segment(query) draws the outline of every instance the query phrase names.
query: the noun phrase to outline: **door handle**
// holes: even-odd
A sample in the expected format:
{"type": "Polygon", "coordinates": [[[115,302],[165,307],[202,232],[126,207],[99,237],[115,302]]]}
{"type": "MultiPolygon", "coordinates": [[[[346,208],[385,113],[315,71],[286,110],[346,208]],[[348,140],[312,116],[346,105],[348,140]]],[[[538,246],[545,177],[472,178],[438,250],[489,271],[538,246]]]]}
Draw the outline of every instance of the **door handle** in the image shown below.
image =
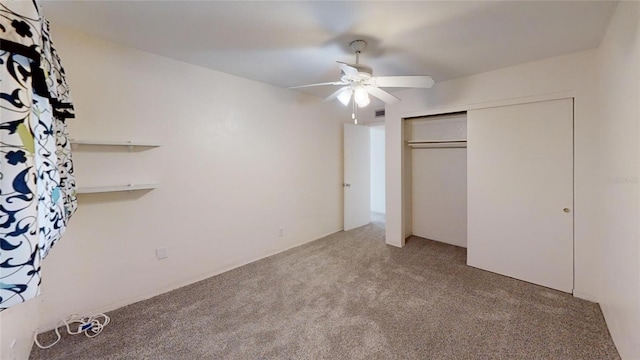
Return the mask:
{"type": "Polygon", "coordinates": [[[569,213],[572,211],[568,208],[564,208],[563,210],[565,213],[569,213]]]}
{"type": "Polygon", "coordinates": [[[350,187],[350,184],[348,183],[343,183],[343,187],[350,187]]]}

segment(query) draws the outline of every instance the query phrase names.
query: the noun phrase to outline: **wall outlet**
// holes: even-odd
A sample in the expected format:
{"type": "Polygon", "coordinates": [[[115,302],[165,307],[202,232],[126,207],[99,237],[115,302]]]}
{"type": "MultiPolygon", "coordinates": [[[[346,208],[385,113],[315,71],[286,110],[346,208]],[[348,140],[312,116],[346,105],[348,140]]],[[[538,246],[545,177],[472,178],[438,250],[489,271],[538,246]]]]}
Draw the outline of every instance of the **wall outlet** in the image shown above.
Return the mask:
{"type": "Polygon", "coordinates": [[[279,236],[282,237],[284,236],[284,228],[280,227],[279,230],[279,236]]]}
{"type": "Polygon", "coordinates": [[[157,248],[156,251],[156,257],[159,261],[160,260],[168,258],[167,249],[168,248],[157,248]]]}

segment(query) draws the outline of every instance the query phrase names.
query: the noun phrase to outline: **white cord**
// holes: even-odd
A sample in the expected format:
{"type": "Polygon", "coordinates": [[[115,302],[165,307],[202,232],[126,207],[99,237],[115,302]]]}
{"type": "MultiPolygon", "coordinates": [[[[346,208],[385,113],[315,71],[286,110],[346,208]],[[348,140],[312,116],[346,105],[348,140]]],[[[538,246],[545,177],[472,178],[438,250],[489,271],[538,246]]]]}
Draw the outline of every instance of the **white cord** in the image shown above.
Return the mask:
{"type": "Polygon", "coordinates": [[[89,317],[81,317],[77,314],[71,315],[57,324],[54,330],[56,334],[57,338],[54,342],[48,345],[41,345],[37,338],[38,334],[38,329],[34,334],[34,341],[37,346],[42,349],[46,349],[50,348],[56,344],[61,340],[61,335],[58,328],[64,325],[69,335],[75,335],[83,333],[89,338],[92,338],[100,334],[106,325],[110,323],[110,317],[102,313],[89,317]],[[74,330],[71,328],[72,324],[78,323],[78,327],[74,330]],[[102,323],[100,320],[102,317],[102,323]]]}

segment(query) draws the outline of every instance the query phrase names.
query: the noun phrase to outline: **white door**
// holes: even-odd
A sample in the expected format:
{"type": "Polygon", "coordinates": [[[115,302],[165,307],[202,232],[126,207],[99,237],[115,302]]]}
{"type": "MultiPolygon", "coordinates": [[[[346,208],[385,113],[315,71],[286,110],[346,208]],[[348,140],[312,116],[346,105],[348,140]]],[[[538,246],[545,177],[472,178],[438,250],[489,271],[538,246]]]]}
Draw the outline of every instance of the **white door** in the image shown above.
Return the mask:
{"type": "Polygon", "coordinates": [[[344,180],[343,184],[344,194],[344,230],[347,231],[370,223],[370,128],[366,126],[348,124],[344,124],[344,180]]]}
{"type": "Polygon", "coordinates": [[[468,195],[468,265],[566,292],[572,292],[573,286],[573,99],[558,100],[468,111],[467,185],[468,195]]]}

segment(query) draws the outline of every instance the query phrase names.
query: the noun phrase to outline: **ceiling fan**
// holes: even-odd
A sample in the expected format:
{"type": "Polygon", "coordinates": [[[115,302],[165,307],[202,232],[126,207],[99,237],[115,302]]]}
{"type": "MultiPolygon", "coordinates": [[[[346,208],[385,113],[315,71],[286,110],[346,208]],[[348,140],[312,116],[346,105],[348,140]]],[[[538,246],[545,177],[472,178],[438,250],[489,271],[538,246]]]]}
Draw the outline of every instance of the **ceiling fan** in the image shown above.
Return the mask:
{"type": "Polygon", "coordinates": [[[390,87],[415,88],[429,88],[433,86],[434,80],[429,76],[373,76],[372,68],[366,65],[359,63],[359,55],[366,47],[366,42],[363,40],[356,40],[350,43],[351,49],[355,52],[356,58],[355,64],[337,61],[340,65],[341,71],[341,76],[340,81],[320,83],[289,87],[291,89],[320,86],[342,86],[324,100],[329,101],[337,99],[346,106],[350,103],[353,97],[353,114],[352,118],[357,122],[355,114],[356,112],[356,104],[358,108],[366,107],[370,102],[369,94],[381,100],[387,104],[399,103],[400,99],[381,88],[390,87]]]}

